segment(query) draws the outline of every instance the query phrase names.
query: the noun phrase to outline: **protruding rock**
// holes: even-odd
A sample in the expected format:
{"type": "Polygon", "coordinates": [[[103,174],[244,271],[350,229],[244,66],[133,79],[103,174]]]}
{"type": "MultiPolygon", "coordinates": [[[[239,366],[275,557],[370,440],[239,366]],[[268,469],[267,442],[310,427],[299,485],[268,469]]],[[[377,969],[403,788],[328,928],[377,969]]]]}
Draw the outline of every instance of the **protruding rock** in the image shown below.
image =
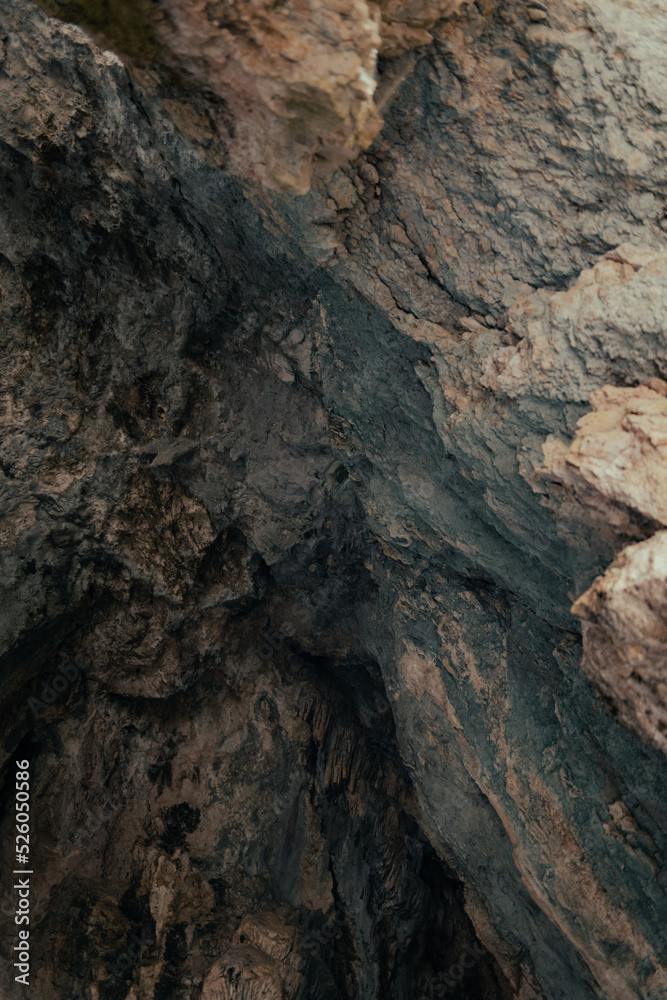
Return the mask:
{"type": "Polygon", "coordinates": [[[532,395],[538,398],[587,401],[591,393],[614,375],[630,382],[648,381],[662,370],[667,349],[664,316],[667,309],[667,252],[627,245],[612,250],[590,268],[583,271],[569,290],[554,292],[542,289],[516,299],[509,311],[506,326],[519,343],[498,349],[486,361],[482,385],[513,398],[532,395]]]}
{"type": "MultiPolygon", "coordinates": [[[[664,394],[646,386],[623,388],[606,386],[591,395],[592,411],[579,420],[574,440],[569,447],[552,436],[544,445],[545,462],[544,471],[548,478],[567,486],[576,499],[590,512],[628,534],[636,533],[638,515],[657,525],[667,525],[667,399],[664,394]]],[[[653,382],[659,389],[666,385],[656,378],[653,382]]]]}
{"type": "MultiPolygon", "coordinates": [[[[370,145],[383,124],[375,100],[378,53],[389,59],[432,41],[429,29],[442,17],[456,13],[463,0],[383,0],[380,6],[367,0],[318,0],[250,3],[246,0],[159,0],[153,4],[139,4],[130,26],[101,18],[97,9],[76,6],[77,15],[99,39],[124,55],[148,91],[156,87],[156,76],[166,75],[158,89],[177,123],[216,165],[223,163],[233,173],[258,181],[269,188],[304,195],[309,189],[315,161],[336,167],[370,145]]],[[[53,0],[40,0],[47,12],[62,16],[62,6],[53,0]]]]}
{"type": "Polygon", "coordinates": [[[625,548],[608,569],[573,605],[572,612],[583,620],[584,652],[582,666],[588,678],[611,706],[619,721],[645,741],[667,752],[667,531],[661,531],[647,540],[625,548]]]}

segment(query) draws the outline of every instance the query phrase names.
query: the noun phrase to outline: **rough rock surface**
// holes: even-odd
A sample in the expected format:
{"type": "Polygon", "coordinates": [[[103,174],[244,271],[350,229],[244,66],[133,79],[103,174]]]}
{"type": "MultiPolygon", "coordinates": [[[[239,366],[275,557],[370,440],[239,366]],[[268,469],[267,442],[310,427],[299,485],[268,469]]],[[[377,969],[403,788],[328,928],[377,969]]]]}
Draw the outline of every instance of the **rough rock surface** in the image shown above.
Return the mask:
{"type": "MultiPolygon", "coordinates": [[[[392,60],[431,40],[429,30],[443,15],[455,13],[463,0],[382,0],[379,4],[365,0],[338,0],[334,2],[288,0],[284,3],[217,0],[142,0],[130,10],[122,0],[117,0],[101,12],[97,0],[42,0],[45,11],[82,21],[135,60],[135,70],[142,81],[169,94],[168,103],[180,110],[179,120],[190,137],[202,139],[202,118],[217,139],[213,162],[222,154],[226,169],[278,189],[304,194],[308,190],[316,160],[335,165],[350,159],[372,142],[382,123],[376,100],[378,56],[392,60]],[[147,55],[159,56],[159,75],[142,73],[147,55]],[[194,90],[198,97],[194,120],[188,92],[194,90]]],[[[209,151],[214,138],[205,135],[203,146],[209,151]]]]}
{"type": "Polygon", "coordinates": [[[645,541],[625,548],[611,566],[573,606],[573,613],[583,619],[584,655],[582,666],[590,680],[607,698],[625,724],[642,738],[667,752],[667,533],[662,530],[645,541]]]}
{"type": "MultiPolygon", "coordinates": [[[[413,999],[422,996],[501,1000],[660,1000],[667,994],[667,777],[664,764],[664,500],[665,260],[667,7],[660,1],[466,5],[431,26],[432,44],[377,66],[385,125],[368,151],[294,198],[230,176],[219,119],[192,125],[211,103],[206,75],[168,92],[165,66],[187,68],[191,54],[176,50],[131,72],[74,26],[52,22],[24,0],[7,0],[0,11],[2,462],[3,805],[11,805],[13,760],[32,759],[32,988],[42,1000],[413,999]],[[601,458],[621,454],[615,479],[601,458]],[[585,621],[584,652],[572,601],[585,621]]],[[[2,954],[11,960],[14,903],[3,904],[2,954]]],[[[2,810],[3,871],[13,866],[10,812],[2,810]]],[[[279,145],[276,163],[294,168],[279,145]]]]}
{"type": "Polygon", "coordinates": [[[544,475],[567,487],[570,494],[599,518],[611,524],[620,532],[640,532],[647,523],[657,527],[667,525],[667,383],[657,378],[651,380],[652,385],[633,388],[604,387],[591,394],[592,411],[579,420],[574,438],[569,448],[559,439],[548,439],[543,448],[545,456],[544,475]]]}

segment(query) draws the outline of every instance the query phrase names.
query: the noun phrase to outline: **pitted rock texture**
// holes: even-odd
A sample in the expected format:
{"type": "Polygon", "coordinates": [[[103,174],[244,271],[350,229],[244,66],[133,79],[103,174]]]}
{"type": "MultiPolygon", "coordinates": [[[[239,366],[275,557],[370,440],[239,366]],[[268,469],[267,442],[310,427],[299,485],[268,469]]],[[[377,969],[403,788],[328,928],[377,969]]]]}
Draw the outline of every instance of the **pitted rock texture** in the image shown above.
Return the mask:
{"type": "Polygon", "coordinates": [[[514,398],[527,395],[570,401],[588,401],[591,393],[611,370],[627,383],[653,380],[663,371],[667,349],[664,315],[667,304],[667,255],[663,253],[625,245],[608,253],[592,267],[584,271],[566,292],[539,292],[515,300],[508,315],[508,326],[519,343],[501,349],[489,359],[483,385],[514,398]]]}
{"type": "Polygon", "coordinates": [[[573,606],[573,613],[584,620],[584,656],[582,667],[591,681],[612,704],[613,709],[630,729],[648,742],[667,752],[667,612],[667,533],[660,531],[645,541],[625,548],[611,566],[573,606]]]}
{"type": "Polygon", "coordinates": [[[542,471],[546,477],[565,486],[570,494],[589,514],[612,525],[618,533],[641,534],[649,524],[654,530],[667,524],[667,506],[665,502],[667,483],[667,383],[657,378],[651,380],[651,387],[621,388],[606,386],[590,394],[592,410],[579,420],[574,438],[569,447],[559,440],[551,437],[544,445],[545,464],[542,471]]]}
{"type": "MultiPolygon", "coordinates": [[[[618,388],[607,386],[591,394],[592,411],[581,418],[569,449],[561,440],[551,439],[544,444],[544,475],[566,487],[568,496],[589,519],[596,518],[613,527],[618,534],[641,536],[665,526],[667,513],[664,500],[667,488],[667,383],[653,377],[650,387],[618,388]]],[[[574,604],[572,612],[583,619],[584,656],[582,666],[588,678],[611,705],[613,711],[633,731],[660,749],[667,750],[665,709],[667,674],[665,651],[665,531],[658,530],[649,539],[624,549],[605,573],[574,604]]]]}
{"type": "Polygon", "coordinates": [[[433,40],[429,31],[441,17],[455,13],[463,0],[381,0],[380,4],[359,0],[270,3],[188,0],[141,0],[133,9],[121,0],[115,0],[102,11],[97,3],[42,0],[45,11],[85,23],[103,40],[134,61],[138,78],[153,86],[146,64],[168,72],[160,87],[187,134],[200,140],[206,150],[223,157],[227,169],[277,189],[303,194],[308,191],[315,161],[336,165],[349,160],[373,141],[382,124],[376,99],[378,56],[391,60],[433,40]],[[199,94],[198,108],[193,108],[187,93],[193,89],[199,94]]]}
{"type": "MultiPolygon", "coordinates": [[[[13,760],[31,757],[35,883],[33,987],[44,1000],[251,1000],[272,996],[308,1000],[412,1000],[443,995],[463,1000],[661,1000],[667,992],[667,778],[660,741],[663,723],[661,511],[645,505],[662,476],[665,135],[667,89],[662,58],[667,15],[663,2],[465,6],[431,27],[432,44],[378,65],[385,125],[367,152],[294,198],[233,177],[202,81],[164,83],[179,62],[156,48],[138,76],[75,27],[50,21],[24,0],[8,0],[0,11],[2,203],[1,208],[3,648],[3,806],[10,805],[13,760]],[[612,435],[629,459],[613,483],[587,461],[612,435]],[[82,665],[65,691],[51,699],[51,680],[73,659],[82,665]],[[572,602],[587,622],[584,649],[572,602]],[[596,629],[611,659],[597,656],[596,629]]],[[[3,866],[11,869],[11,813],[2,811],[3,866]]],[[[13,907],[3,905],[3,958],[11,955],[13,907]]]]}

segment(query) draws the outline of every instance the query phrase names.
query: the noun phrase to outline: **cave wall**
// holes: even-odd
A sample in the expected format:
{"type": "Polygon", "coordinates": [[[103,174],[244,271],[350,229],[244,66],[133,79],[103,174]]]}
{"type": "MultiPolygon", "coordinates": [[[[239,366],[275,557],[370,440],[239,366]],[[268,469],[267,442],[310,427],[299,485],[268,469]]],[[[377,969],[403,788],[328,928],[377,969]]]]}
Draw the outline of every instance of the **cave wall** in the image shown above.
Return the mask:
{"type": "MultiPolygon", "coordinates": [[[[615,560],[661,542],[665,428],[665,79],[661,58],[667,15],[662,3],[534,6],[471,4],[431,28],[432,43],[379,65],[379,88],[395,91],[374,144],[345,166],[315,173],[311,189],[300,196],[265,189],[239,159],[217,161],[193,140],[194,104],[173,101],[74,26],[51,21],[23,0],[8,0],[0,14],[2,101],[2,601],[5,797],[18,750],[33,759],[35,988],[41,997],[98,1000],[453,996],[529,1000],[657,1000],[665,994],[665,773],[661,723],[665,570],[656,555],[653,646],[637,654],[636,620],[601,619],[592,582],[615,560]],[[53,702],[42,694],[58,671],[74,661],[76,677],[53,702]],[[570,604],[589,596],[584,639],[570,604]],[[613,649],[619,669],[611,676],[598,649],[613,649]],[[138,956],[123,964],[132,933],[141,941],[138,956]],[[621,423],[629,458],[615,465],[621,423]]],[[[13,908],[4,906],[3,959],[11,954],[13,908]]],[[[7,812],[1,844],[12,850],[7,812]]]]}

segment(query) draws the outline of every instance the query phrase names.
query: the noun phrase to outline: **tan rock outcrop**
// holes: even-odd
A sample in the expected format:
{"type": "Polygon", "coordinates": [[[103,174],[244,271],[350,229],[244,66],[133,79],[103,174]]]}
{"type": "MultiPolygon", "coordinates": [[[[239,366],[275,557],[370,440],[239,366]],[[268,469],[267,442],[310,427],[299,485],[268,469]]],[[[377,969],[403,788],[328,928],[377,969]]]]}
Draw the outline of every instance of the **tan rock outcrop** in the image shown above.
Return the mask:
{"type": "Polygon", "coordinates": [[[211,966],[203,985],[202,1000],[288,1000],[301,994],[304,981],[297,970],[302,955],[295,949],[296,935],[295,928],[283,922],[279,915],[269,910],[244,916],[235,934],[230,949],[211,966]]]}
{"type": "Polygon", "coordinates": [[[345,160],[372,141],[382,124],[373,101],[376,86],[375,67],[380,41],[378,12],[363,0],[344,0],[334,6],[315,0],[305,6],[293,2],[280,7],[266,2],[261,4],[168,0],[160,5],[164,17],[156,30],[180,70],[230,105],[236,134],[230,146],[231,168],[243,174],[251,173],[267,185],[300,193],[308,191],[314,156],[345,160]]]}
{"type": "Polygon", "coordinates": [[[667,645],[666,533],[658,530],[667,526],[667,383],[657,375],[665,355],[664,315],[667,291],[667,254],[627,244],[618,247],[582,273],[569,290],[555,293],[543,290],[518,298],[509,310],[507,327],[514,342],[488,355],[483,364],[482,386],[513,399],[590,400],[591,409],[578,420],[569,445],[552,433],[543,444],[544,463],[535,475],[525,475],[534,486],[541,480],[547,483],[547,504],[555,508],[564,537],[571,537],[574,524],[586,523],[602,534],[615,552],[628,538],[642,541],[623,550],[607,570],[573,605],[572,612],[583,620],[583,671],[621,723],[652,745],[667,750],[665,735],[667,645]],[[612,376],[641,385],[599,384],[612,376]]]}
{"type": "Polygon", "coordinates": [[[288,994],[285,993],[279,964],[254,947],[241,945],[230,950],[221,961],[215,963],[203,984],[202,1000],[286,1000],[288,994]]]}
{"type": "MultiPolygon", "coordinates": [[[[256,180],[269,188],[300,194],[308,192],[315,162],[333,167],[349,160],[371,144],[383,124],[375,99],[378,54],[390,59],[433,40],[429,31],[441,17],[455,14],[463,0],[385,0],[380,4],[367,0],[318,0],[252,3],[247,0],[158,0],[157,4],[140,2],[134,14],[134,34],[117,21],[125,17],[123,9],[102,22],[95,3],[78,4],[71,14],[92,29],[98,39],[127,57],[143,87],[150,92],[156,85],[175,121],[217,166],[222,159],[230,172],[256,180]]],[[[63,16],[62,3],[43,0],[41,5],[50,13],[63,16]]]]}
{"type": "Polygon", "coordinates": [[[655,378],[651,387],[622,388],[607,386],[591,394],[592,411],[579,420],[575,437],[569,447],[554,436],[544,444],[545,463],[544,470],[548,478],[564,485],[589,512],[629,534],[634,533],[638,515],[657,525],[667,525],[667,383],[655,378]]]}
{"type": "Polygon", "coordinates": [[[400,55],[415,47],[427,44],[432,40],[430,29],[442,18],[455,14],[462,4],[462,0],[419,0],[415,2],[408,0],[380,0],[381,22],[381,55],[390,58],[400,55]]]}
{"type": "MultiPolygon", "coordinates": [[[[647,539],[623,549],[613,563],[574,604],[571,612],[583,620],[583,670],[590,682],[599,691],[619,721],[645,741],[667,752],[667,532],[659,531],[647,539]]],[[[605,386],[591,394],[592,410],[578,421],[576,434],[569,447],[553,436],[544,443],[544,476],[566,488],[568,501],[578,504],[586,519],[598,520],[621,535],[644,536],[649,530],[667,525],[667,383],[654,377],[650,384],[629,388],[605,386]]]]}
{"type": "Polygon", "coordinates": [[[667,252],[625,244],[606,254],[591,267],[584,270],[568,290],[555,292],[543,289],[516,299],[508,311],[507,326],[518,343],[497,349],[486,361],[481,382],[484,386],[514,398],[530,395],[564,401],[587,401],[591,393],[609,378],[612,367],[630,382],[645,381],[655,377],[666,348],[664,317],[667,306],[667,252]]]}
{"type": "Polygon", "coordinates": [[[602,694],[620,721],[642,739],[667,752],[667,531],[661,531],[644,541],[624,549],[610,567],[573,605],[571,612],[583,620],[584,652],[582,667],[589,680],[602,694]]]}

